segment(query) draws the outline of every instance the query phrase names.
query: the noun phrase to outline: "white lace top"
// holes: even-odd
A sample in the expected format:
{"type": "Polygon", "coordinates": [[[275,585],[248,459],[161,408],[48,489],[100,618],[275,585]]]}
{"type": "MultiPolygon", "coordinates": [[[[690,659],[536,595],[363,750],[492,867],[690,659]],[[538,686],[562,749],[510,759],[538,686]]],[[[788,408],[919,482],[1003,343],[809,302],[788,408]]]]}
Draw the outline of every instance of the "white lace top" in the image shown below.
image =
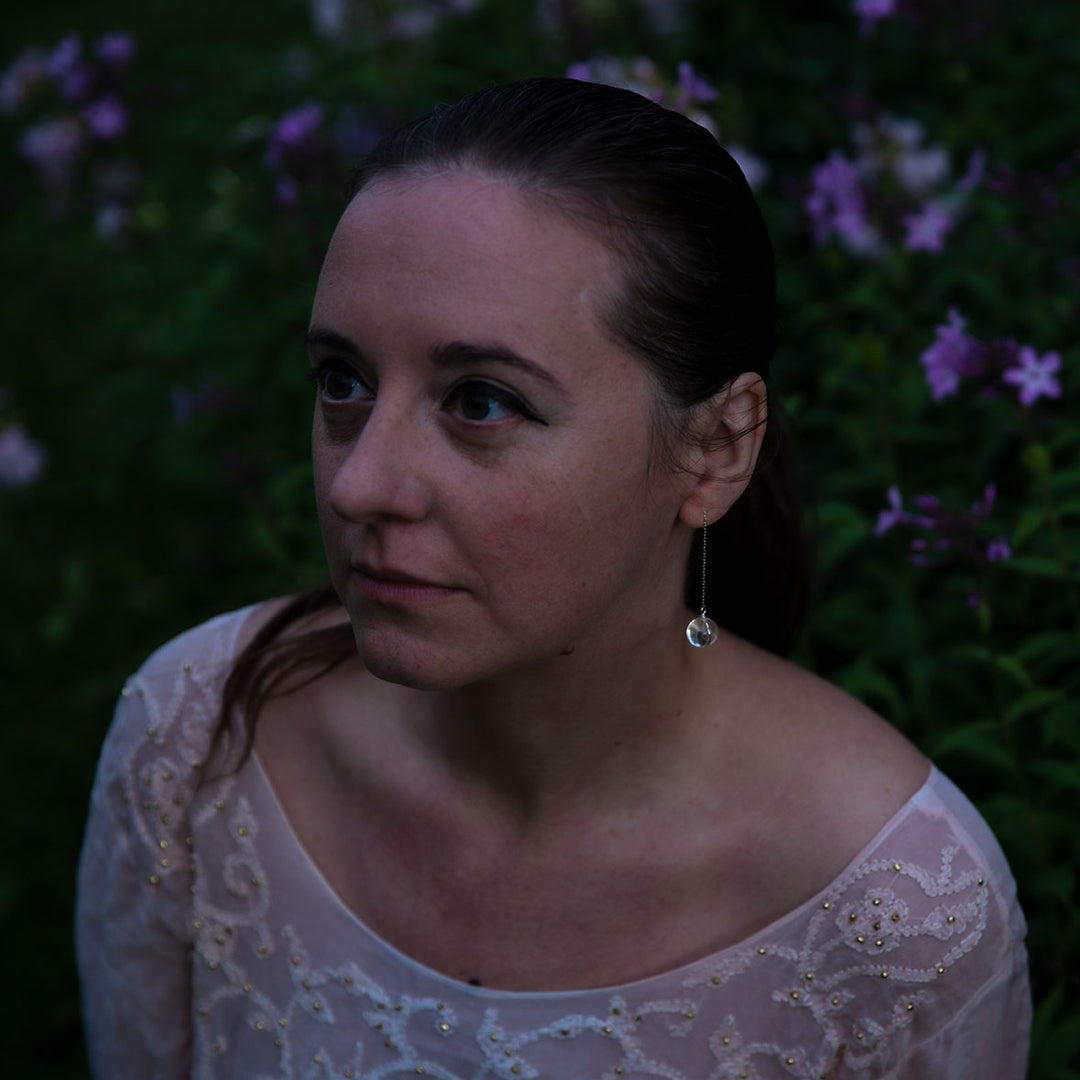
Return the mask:
{"type": "Polygon", "coordinates": [[[216,618],[161,648],[124,689],[98,770],[79,875],[78,944],[86,1032],[94,1075],[111,1080],[193,1077],[351,1080],[424,1076],[444,1080],[564,1080],[884,1077],[1012,1080],[1024,1075],[1030,1018],[1023,922],[1007,863],[985,823],[956,787],[937,770],[828,888],[751,938],[679,969],[626,985],[581,991],[532,993],[495,991],[458,982],[411,960],[367,929],[339,900],[299,845],[255,756],[231,777],[200,786],[200,770],[245,611],[216,618]]]}

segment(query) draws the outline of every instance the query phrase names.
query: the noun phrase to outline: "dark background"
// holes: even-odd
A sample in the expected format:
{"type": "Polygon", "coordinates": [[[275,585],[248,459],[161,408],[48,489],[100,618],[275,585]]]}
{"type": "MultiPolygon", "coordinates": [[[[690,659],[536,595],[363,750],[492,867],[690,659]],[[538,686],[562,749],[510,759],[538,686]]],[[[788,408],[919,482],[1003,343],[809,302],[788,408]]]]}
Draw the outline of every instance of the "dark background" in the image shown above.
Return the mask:
{"type": "Polygon", "coordinates": [[[0,116],[0,326],[0,437],[15,424],[47,454],[43,470],[26,484],[0,479],[0,821],[0,902],[7,987],[1,1073],[54,1079],[84,1076],[71,939],[74,870],[96,757],[120,683],[160,642],[211,614],[322,580],[307,458],[310,401],[301,341],[317,269],[349,168],[379,131],[482,84],[535,74],[562,74],[573,61],[650,57],[672,97],[678,63],[688,60],[720,93],[705,109],[725,141],[749,148],[770,170],[759,191],[780,259],[781,335],[775,387],[798,423],[800,461],[819,552],[817,603],[797,658],[861,697],[903,729],[973,796],[1006,847],[1027,910],[1037,1015],[1032,1077],[1080,1078],[1080,920],[1076,920],[1080,770],[1080,603],[1080,414],[1077,410],[1077,310],[1080,305],[1080,10],[1072,0],[1016,5],[979,0],[905,3],[865,34],[848,4],[668,2],[660,26],[636,0],[417,2],[425,32],[400,28],[404,4],[346,4],[346,26],[320,36],[304,0],[53,3],[5,11],[0,65],[77,32],[95,87],[71,101],[48,79],[0,116]],[[921,123],[923,144],[945,149],[950,167],[935,193],[950,200],[973,152],[985,153],[985,171],[938,252],[907,250],[901,221],[915,204],[888,170],[863,178],[868,212],[883,237],[873,256],[855,254],[834,236],[817,243],[804,203],[815,169],[835,149],[855,159],[855,124],[880,124],[884,114],[921,123]],[[918,362],[953,304],[969,319],[968,332],[1014,363],[1017,344],[1060,353],[1063,395],[1023,407],[992,365],[935,403],[918,362]],[[85,139],[67,176],[49,187],[19,147],[35,124],[67,117],[85,139]],[[873,527],[889,486],[942,499],[930,529],[902,525],[877,538],[873,527]],[[323,122],[274,160],[266,152],[280,116],[310,101],[322,105],[323,122]],[[127,128],[113,140],[90,138],[82,109],[111,91],[127,111],[127,128]],[[127,31],[137,50],[127,69],[106,71],[93,55],[100,34],[127,31]],[[912,565],[911,540],[928,540],[935,566],[912,565]],[[998,498],[985,518],[969,511],[992,481],[998,498]],[[1006,538],[1012,558],[989,563],[987,543],[1006,538]],[[299,201],[281,205],[281,183],[294,184],[299,201]]]}

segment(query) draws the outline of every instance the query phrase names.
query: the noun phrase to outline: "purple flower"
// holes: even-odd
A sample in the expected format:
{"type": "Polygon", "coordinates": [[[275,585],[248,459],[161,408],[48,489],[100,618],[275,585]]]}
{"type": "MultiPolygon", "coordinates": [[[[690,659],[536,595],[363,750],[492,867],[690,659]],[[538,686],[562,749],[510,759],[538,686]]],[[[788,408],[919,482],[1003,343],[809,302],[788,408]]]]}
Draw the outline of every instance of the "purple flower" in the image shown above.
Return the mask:
{"type": "Polygon", "coordinates": [[[678,64],[677,73],[677,82],[678,92],[672,107],[676,111],[682,111],[695,104],[701,104],[713,102],[718,98],[718,92],[704,77],[697,73],[689,61],[684,61],[678,64]]]}
{"type": "Polygon", "coordinates": [[[273,167],[281,167],[287,154],[307,151],[311,149],[312,140],[323,121],[323,109],[318,103],[309,102],[282,115],[269,137],[267,151],[267,163],[273,167]]]}
{"type": "Polygon", "coordinates": [[[975,374],[979,370],[984,348],[978,341],[965,333],[967,322],[955,308],[949,308],[946,324],[937,327],[935,341],[920,357],[932,398],[939,401],[955,393],[962,377],[975,374]]]}
{"type": "Polygon", "coordinates": [[[100,60],[106,64],[115,68],[122,68],[127,66],[133,58],[135,53],[135,43],[133,37],[125,32],[113,32],[99,37],[95,44],[95,51],[100,60]]]}
{"type": "Polygon", "coordinates": [[[1056,374],[1061,365],[1060,355],[1056,352],[1049,352],[1040,358],[1032,346],[1021,346],[1018,356],[1018,366],[1005,369],[1001,378],[1006,382],[1018,387],[1020,404],[1028,408],[1041,397],[1058,398],[1062,397],[1062,388],[1056,374]]]}
{"type": "Polygon", "coordinates": [[[867,219],[865,197],[860,185],[858,172],[854,164],[839,150],[833,150],[825,161],[815,167],[811,176],[811,189],[803,204],[812,220],[816,242],[824,245],[834,232],[849,250],[872,255],[879,246],[879,238],[867,219]]]}
{"type": "Polygon", "coordinates": [[[113,140],[122,135],[127,128],[128,114],[121,102],[115,95],[108,95],[86,106],[81,112],[91,136],[103,140],[113,140]]]}
{"type": "Polygon", "coordinates": [[[974,519],[981,520],[985,520],[989,515],[993,507],[996,500],[996,484],[991,482],[986,485],[982,499],[976,500],[972,505],[971,512],[974,519]]]}
{"type": "Polygon", "coordinates": [[[971,153],[964,175],[956,185],[960,191],[966,194],[971,192],[983,182],[986,174],[986,152],[980,148],[971,153]]]}
{"type": "Polygon", "coordinates": [[[9,425],[0,430],[0,485],[11,487],[24,487],[34,482],[40,475],[44,468],[46,457],[44,449],[36,442],[28,437],[21,425],[9,425]]]}
{"type": "Polygon", "coordinates": [[[48,74],[58,87],[65,100],[71,103],[75,103],[83,99],[90,90],[94,80],[92,71],[83,60],[81,38],[76,34],[70,34],[59,43],[50,55],[48,63],[48,74]]]}
{"type": "Polygon", "coordinates": [[[849,161],[842,151],[834,149],[825,161],[815,167],[811,176],[812,191],[805,202],[815,221],[827,224],[830,206],[861,198],[858,173],[853,163],[849,161]]]}
{"type": "Polygon", "coordinates": [[[888,508],[879,512],[874,531],[876,536],[882,536],[896,525],[908,522],[909,516],[902,506],[902,497],[897,486],[893,484],[886,493],[888,508]]]}
{"type": "Polygon", "coordinates": [[[856,164],[860,172],[867,175],[892,174],[907,194],[919,198],[949,177],[949,161],[947,152],[940,146],[922,146],[925,135],[923,126],[914,119],[899,119],[883,113],[872,124],[864,123],[855,125],[852,135],[859,152],[856,164]]]}
{"type": "Polygon", "coordinates": [[[78,34],[72,33],[60,41],[48,58],[48,74],[59,84],[82,63],[82,47],[81,40],[78,34]]]}
{"type": "Polygon", "coordinates": [[[896,13],[896,0],[854,0],[852,7],[854,13],[859,17],[860,25],[860,32],[865,35],[871,32],[878,21],[891,17],[896,13]]]}
{"type": "Polygon", "coordinates": [[[913,565],[929,568],[957,567],[980,572],[992,563],[1010,559],[1012,552],[1004,537],[985,538],[985,527],[996,498],[996,484],[989,483],[981,497],[966,511],[947,506],[937,497],[926,493],[915,496],[912,501],[921,513],[916,514],[904,513],[898,488],[892,486],[887,493],[889,507],[880,513],[875,534],[880,536],[896,525],[902,525],[922,530],[922,534],[910,538],[908,560],[913,565]]]}
{"type": "Polygon", "coordinates": [[[918,151],[925,136],[924,126],[918,120],[897,118],[887,113],[879,116],[872,125],[860,125],[856,128],[855,139],[865,147],[875,137],[894,153],[918,151]]]}
{"type": "Polygon", "coordinates": [[[92,71],[89,67],[82,65],[73,70],[64,80],[61,89],[61,94],[66,101],[72,104],[76,104],[86,98],[92,90],[94,83],[94,76],[92,71]]]}
{"type": "Polygon", "coordinates": [[[949,159],[946,151],[942,147],[933,146],[923,148],[911,149],[897,155],[892,165],[893,171],[901,185],[909,194],[917,197],[930,190],[948,178],[949,174],[949,159]]]}
{"type": "Polygon", "coordinates": [[[289,176],[283,175],[277,178],[275,185],[275,202],[281,209],[290,209],[299,203],[301,196],[301,189],[296,180],[289,176]]]}
{"type": "Polygon", "coordinates": [[[628,89],[670,109],[678,111],[716,135],[715,124],[710,116],[694,106],[715,101],[719,95],[716,89],[687,62],[679,63],[677,81],[673,84],[666,80],[654,61],[643,55],[628,63],[602,53],[587,61],[573,63],[565,70],[567,78],[628,89]]]}
{"type": "Polygon", "coordinates": [[[50,59],[48,54],[41,49],[31,48],[22,52],[0,78],[0,111],[10,115],[17,113],[26,103],[32,94],[48,81],[50,59]]]}
{"type": "Polygon", "coordinates": [[[905,215],[904,220],[905,232],[904,245],[910,251],[924,251],[936,253],[942,250],[944,239],[956,221],[951,211],[941,201],[931,200],[916,212],[905,215]]]}
{"type": "Polygon", "coordinates": [[[323,111],[318,103],[308,103],[283,115],[275,128],[274,137],[282,146],[296,146],[301,144],[313,134],[322,123],[323,111]]]}
{"type": "MultiPolygon", "coordinates": [[[[856,152],[852,161],[838,150],[814,170],[805,207],[813,220],[817,242],[834,235],[850,252],[877,257],[887,254],[891,247],[903,244],[908,250],[939,252],[963,210],[969,188],[978,182],[979,157],[973,157],[968,176],[960,183],[952,180],[948,152],[940,145],[926,145],[924,128],[918,121],[879,114],[871,121],[854,122],[851,135],[856,152]]],[[[860,114],[873,113],[872,106],[862,106],[860,114]]]]}
{"type": "Polygon", "coordinates": [[[54,189],[61,189],[66,187],[83,146],[84,137],[81,125],[72,116],[43,121],[30,127],[22,135],[17,144],[19,152],[35,166],[47,186],[54,189]]]}

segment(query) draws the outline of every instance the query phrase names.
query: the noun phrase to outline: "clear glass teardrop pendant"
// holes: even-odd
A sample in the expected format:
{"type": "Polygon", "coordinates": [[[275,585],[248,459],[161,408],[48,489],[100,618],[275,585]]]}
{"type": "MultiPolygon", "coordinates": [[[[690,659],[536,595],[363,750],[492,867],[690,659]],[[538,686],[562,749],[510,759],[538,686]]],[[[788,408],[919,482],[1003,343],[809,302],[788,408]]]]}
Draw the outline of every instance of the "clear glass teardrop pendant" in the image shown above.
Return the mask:
{"type": "Polygon", "coordinates": [[[686,637],[690,644],[696,648],[701,648],[709,646],[717,640],[719,632],[716,623],[703,613],[691,621],[686,627],[686,637]]]}

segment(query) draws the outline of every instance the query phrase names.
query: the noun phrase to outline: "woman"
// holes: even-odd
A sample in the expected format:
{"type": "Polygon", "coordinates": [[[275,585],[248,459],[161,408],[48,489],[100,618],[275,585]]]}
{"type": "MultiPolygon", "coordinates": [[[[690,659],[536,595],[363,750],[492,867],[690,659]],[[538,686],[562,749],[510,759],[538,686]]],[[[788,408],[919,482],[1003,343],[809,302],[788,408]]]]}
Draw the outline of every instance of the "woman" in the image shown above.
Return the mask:
{"type": "Polygon", "coordinates": [[[302,1077],[1017,1077],[1023,1075],[1030,1012],[1021,916],[1004,856],[975,810],[908,742],[857,702],[779,657],[796,633],[806,565],[780,431],[766,416],[774,317],[772,258],[762,219],[737,166],[702,128],[625,90],[543,78],[485,91],[409,125],[374,150],[330,245],[316,294],[307,344],[316,388],[313,449],[317,499],[333,588],[221,617],[163,647],[126,686],[95,784],[80,882],[80,958],[90,1054],[100,1077],[302,1077]]]}

